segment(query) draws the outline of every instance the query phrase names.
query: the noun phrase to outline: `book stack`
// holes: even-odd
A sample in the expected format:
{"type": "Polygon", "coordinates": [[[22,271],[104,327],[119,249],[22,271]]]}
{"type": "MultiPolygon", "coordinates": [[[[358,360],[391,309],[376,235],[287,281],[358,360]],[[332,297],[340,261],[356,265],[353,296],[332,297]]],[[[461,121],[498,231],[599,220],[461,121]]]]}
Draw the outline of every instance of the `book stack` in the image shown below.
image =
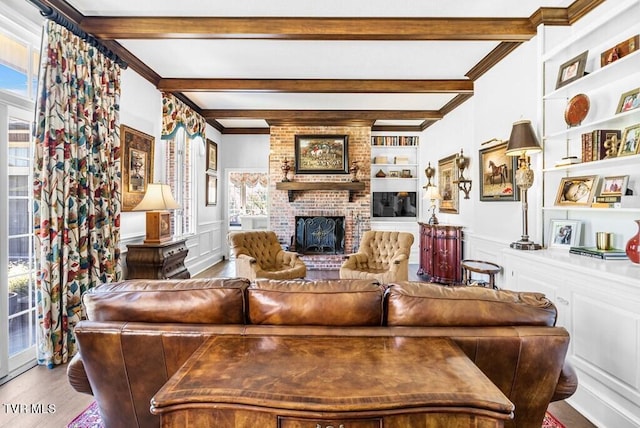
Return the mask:
{"type": "Polygon", "coordinates": [[[582,134],[581,136],[582,148],[582,162],[590,162],[612,157],[616,157],[617,153],[611,153],[607,155],[607,150],[614,150],[614,148],[605,146],[605,141],[615,139],[616,141],[620,141],[621,135],[621,130],[594,130],[594,131],[582,134]]]}
{"type": "Polygon", "coordinates": [[[628,258],[625,251],[621,249],[617,249],[601,250],[596,247],[570,247],[569,253],[574,254],[606,260],[622,260],[628,258]]]}
{"type": "Polygon", "coordinates": [[[569,156],[561,159],[555,162],[555,167],[559,167],[580,163],[583,162],[575,156],[569,156]]]}

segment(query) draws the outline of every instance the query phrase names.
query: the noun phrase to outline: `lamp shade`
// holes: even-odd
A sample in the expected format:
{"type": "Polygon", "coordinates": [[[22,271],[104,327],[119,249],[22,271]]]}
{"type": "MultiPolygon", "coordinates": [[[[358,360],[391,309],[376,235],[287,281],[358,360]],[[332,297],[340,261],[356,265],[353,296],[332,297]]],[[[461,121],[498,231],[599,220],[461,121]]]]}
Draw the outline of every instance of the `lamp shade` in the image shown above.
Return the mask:
{"type": "Polygon", "coordinates": [[[441,200],[442,198],[436,186],[428,186],[426,189],[424,199],[430,200],[433,201],[437,200],[441,200]]]}
{"type": "Polygon", "coordinates": [[[149,183],[143,199],[137,206],[133,208],[133,211],[141,211],[164,210],[180,208],[172,195],[170,186],[166,184],[156,183],[149,183]]]}
{"type": "Polygon", "coordinates": [[[542,149],[534,132],[531,121],[527,120],[522,120],[514,123],[512,129],[506,151],[506,155],[511,156],[519,156],[523,155],[527,156],[532,153],[540,152],[542,149]]]}

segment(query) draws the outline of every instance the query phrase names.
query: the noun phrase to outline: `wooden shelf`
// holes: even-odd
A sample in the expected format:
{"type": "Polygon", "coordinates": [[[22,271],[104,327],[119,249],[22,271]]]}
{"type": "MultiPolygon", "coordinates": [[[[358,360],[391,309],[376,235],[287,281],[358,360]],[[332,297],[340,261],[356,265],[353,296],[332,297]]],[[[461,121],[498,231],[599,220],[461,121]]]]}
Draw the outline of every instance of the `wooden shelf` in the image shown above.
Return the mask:
{"type": "Polygon", "coordinates": [[[349,191],[349,201],[353,202],[353,193],[359,191],[365,190],[365,182],[296,182],[290,181],[288,182],[280,182],[276,183],[276,190],[287,190],[288,192],[289,202],[293,202],[295,198],[294,195],[294,191],[321,191],[325,190],[330,191],[349,191]]]}

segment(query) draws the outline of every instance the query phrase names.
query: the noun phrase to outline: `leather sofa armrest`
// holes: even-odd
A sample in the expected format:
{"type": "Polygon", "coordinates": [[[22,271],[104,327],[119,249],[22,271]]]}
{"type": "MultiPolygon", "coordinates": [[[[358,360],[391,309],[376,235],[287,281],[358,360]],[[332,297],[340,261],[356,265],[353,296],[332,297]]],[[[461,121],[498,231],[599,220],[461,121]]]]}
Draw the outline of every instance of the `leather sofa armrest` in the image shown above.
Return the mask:
{"type": "Polygon", "coordinates": [[[69,383],[76,391],[88,394],[93,396],[93,391],[88,379],[80,353],[77,353],[70,361],[67,366],[67,375],[69,383]]]}
{"type": "Polygon", "coordinates": [[[577,374],[569,362],[565,360],[564,364],[561,371],[556,388],[550,402],[552,402],[564,400],[572,396],[577,389],[578,383],[578,379],[577,374]]]}

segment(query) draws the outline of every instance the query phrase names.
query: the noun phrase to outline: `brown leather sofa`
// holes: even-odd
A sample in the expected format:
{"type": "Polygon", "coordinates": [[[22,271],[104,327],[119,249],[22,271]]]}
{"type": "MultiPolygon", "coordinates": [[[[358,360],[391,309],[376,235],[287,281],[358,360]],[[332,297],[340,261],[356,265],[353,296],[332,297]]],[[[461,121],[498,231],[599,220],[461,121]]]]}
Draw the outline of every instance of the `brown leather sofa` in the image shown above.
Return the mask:
{"type": "Polygon", "coordinates": [[[554,326],[557,314],[555,306],[541,294],[492,290],[478,287],[450,287],[418,282],[400,282],[383,286],[374,280],[259,280],[252,284],[244,278],[152,281],[132,280],[97,287],[82,296],[88,319],[80,322],[75,330],[81,351],[68,366],[68,378],[77,391],[93,394],[98,402],[106,427],[159,427],[159,418],[149,413],[150,399],[206,338],[213,335],[396,336],[449,336],[482,371],[515,405],[514,418],[505,427],[540,428],[549,401],[564,399],[572,395],[577,387],[577,378],[564,361],[570,338],[564,328],[554,326]]]}

